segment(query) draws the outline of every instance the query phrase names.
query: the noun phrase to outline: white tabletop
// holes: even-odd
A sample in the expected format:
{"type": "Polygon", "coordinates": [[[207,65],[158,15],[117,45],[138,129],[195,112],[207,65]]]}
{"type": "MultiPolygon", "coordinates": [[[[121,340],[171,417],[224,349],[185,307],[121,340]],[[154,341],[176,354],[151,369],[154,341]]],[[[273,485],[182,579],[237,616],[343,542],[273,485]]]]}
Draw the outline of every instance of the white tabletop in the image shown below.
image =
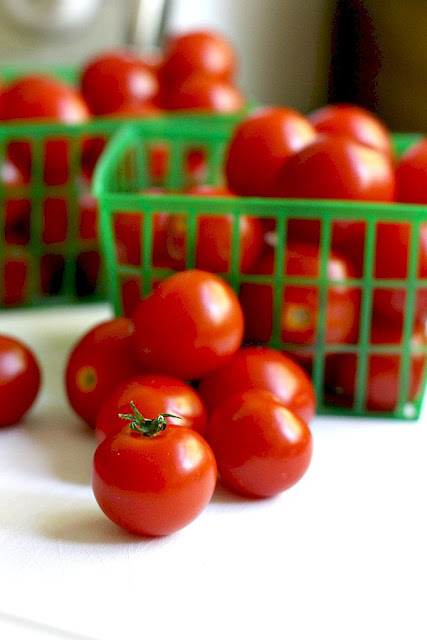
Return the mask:
{"type": "Polygon", "coordinates": [[[427,433],[425,417],[416,422],[320,418],[313,421],[314,452],[312,463],[306,475],[296,486],[272,500],[244,500],[218,489],[204,513],[189,526],[170,537],[142,540],[119,529],[102,514],[94,499],[89,481],[91,461],[95,446],[93,435],[73,414],[66,403],[63,385],[63,370],[71,345],[91,326],[111,315],[107,305],[25,312],[0,312],[0,332],[17,336],[32,347],[43,366],[44,384],[38,401],[22,425],[0,431],[0,637],[5,639],[90,638],[113,640],[134,638],[159,639],[253,638],[302,640],[338,640],[426,639],[427,555],[426,497],[427,479],[427,433]]]}

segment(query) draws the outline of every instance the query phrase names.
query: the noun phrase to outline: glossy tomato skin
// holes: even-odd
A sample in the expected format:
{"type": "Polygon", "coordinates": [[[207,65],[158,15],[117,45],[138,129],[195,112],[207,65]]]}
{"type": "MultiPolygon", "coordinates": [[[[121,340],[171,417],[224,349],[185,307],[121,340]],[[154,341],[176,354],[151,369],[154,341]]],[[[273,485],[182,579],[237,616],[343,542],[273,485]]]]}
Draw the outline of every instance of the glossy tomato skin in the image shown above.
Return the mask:
{"type": "Polygon", "coordinates": [[[237,296],[226,282],[214,274],[194,269],[177,273],[160,282],[156,289],[137,306],[132,316],[135,328],[133,343],[136,356],[145,370],[171,375],[186,380],[197,379],[215,369],[228,360],[239,347],[243,336],[243,315],[237,296]]]}
{"type": "Polygon", "coordinates": [[[238,350],[232,358],[223,366],[201,380],[197,389],[210,416],[223,402],[226,398],[234,393],[254,388],[270,392],[285,406],[298,415],[308,424],[311,420],[315,412],[316,402],[314,387],[310,379],[303,369],[290,357],[283,353],[268,347],[244,346],[238,350]]]}
{"type": "Polygon", "coordinates": [[[159,69],[159,76],[161,84],[168,86],[182,82],[194,74],[199,74],[226,82],[232,80],[236,67],[236,55],[233,45],[221,35],[213,32],[199,30],[201,31],[193,31],[171,37],[166,44],[164,54],[164,59],[159,69]]]}
{"type": "Polygon", "coordinates": [[[216,484],[217,469],[213,453],[206,441],[197,433],[184,427],[170,426],[154,437],[147,437],[133,431],[128,427],[113,436],[108,437],[96,448],[92,470],[92,486],[95,497],[104,514],[119,526],[138,535],[147,536],[165,536],[188,525],[200,514],[210,501],[216,484]]]}
{"type": "Polygon", "coordinates": [[[396,171],[396,189],[397,193],[396,198],[398,202],[425,204],[427,203],[427,136],[417,143],[411,146],[400,158],[397,164],[396,171]]]}
{"type": "Polygon", "coordinates": [[[72,349],[68,358],[65,375],[66,390],[69,403],[74,410],[90,427],[94,428],[96,417],[101,404],[110,392],[124,380],[140,373],[142,368],[135,360],[132,353],[132,340],[134,329],[132,322],[127,318],[118,318],[101,323],[90,330],[79,340],[72,349]]]}
{"type": "Polygon", "coordinates": [[[393,155],[391,136],[390,132],[383,122],[373,113],[357,105],[341,103],[342,104],[329,104],[314,111],[308,115],[308,119],[318,132],[335,135],[344,135],[349,137],[390,157],[393,155]]]}
{"type": "Polygon", "coordinates": [[[41,381],[41,375],[40,366],[34,353],[24,344],[19,340],[10,336],[0,335],[0,427],[5,427],[18,423],[32,406],[39,392],[41,381]]]}
{"type": "Polygon", "coordinates": [[[83,70],[81,80],[81,91],[93,115],[104,115],[117,113],[123,110],[134,110],[152,104],[158,91],[158,83],[155,71],[137,55],[129,50],[105,52],[91,59],[83,70]]]}
{"type": "Polygon", "coordinates": [[[312,457],[312,438],[310,430],[304,421],[284,406],[271,393],[258,389],[250,389],[230,396],[219,406],[208,422],[207,438],[217,459],[218,472],[222,483],[237,493],[256,498],[265,498],[273,496],[293,486],[304,474],[308,468],[312,457]]]}
{"type": "Polygon", "coordinates": [[[320,134],[313,142],[284,162],[277,176],[275,187],[275,195],[279,197],[292,198],[336,199],[392,202],[395,196],[395,174],[392,161],[388,156],[344,136],[320,134]]]}
{"type": "MultiPolygon", "coordinates": [[[[368,357],[365,399],[365,408],[369,411],[380,411],[389,412],[396,409],[399,396],[399,381],[401,361],[399,354],[387,353],[375,353],[368,357]]],[[[325,381],[328,388],[335,393],[339,402],[353,402],[356,389],[356,370],[357,362],[354,354],[332,354],[326,360],[325,381]]],[[[400,325],[392,321],[376,316],[372,323],[370,340],[373,345],[396,345],[400,343],[402,335],[400,325]]],[[[420,394],[426,360],[425,355],[421,352],[415,352],[410,356],[409,371],[408,401],[415,400],[420,394]]],[[[422,346],[426,344],[426,336],[423,326],[417,326],[414,330],[411,340],[411,346],[422,346]]]]}
{"type": "Polygon", "coordinates": [[[191,76],[183,82],[179,84],[174,84],[167,95],[167,107],[172,110],[190,110],[205,111],[219,113],[234,113],[240,111],[244,106],[246,101],[242,92],[235,86],[228,82],[226,82],[200,74],[196,74],[191,76]]]}
{"type": "Polygon", "coordinates": [[[311,124],[298,112],[286,107],[263,107],[256,110],[241,122],[236,128],[228,147],[225,164],[226,176],[229,189],[239,195],[267,197],[275,194],[275,186],[278,174],[285,160],[304,147],[314,139],[316,134],[311,124]]]}
{"type": "Polygon", "coordinates": [[[206,425],[206,411],[201,399],[198,394],[191,386],[179,379],[159,374],[142,374],[126,380],[111,392],[102,404],[97,416],[95,428],[98,442],[102,441],[105,437],[119,432],[124,426],[124,422],[117,414],[131,414],[131,408],[130,401],[134,403],[142,414],[147,417],[168,413],[179,417],[168,419],[168,424],[190,428],[204,436],[206,425]]]}

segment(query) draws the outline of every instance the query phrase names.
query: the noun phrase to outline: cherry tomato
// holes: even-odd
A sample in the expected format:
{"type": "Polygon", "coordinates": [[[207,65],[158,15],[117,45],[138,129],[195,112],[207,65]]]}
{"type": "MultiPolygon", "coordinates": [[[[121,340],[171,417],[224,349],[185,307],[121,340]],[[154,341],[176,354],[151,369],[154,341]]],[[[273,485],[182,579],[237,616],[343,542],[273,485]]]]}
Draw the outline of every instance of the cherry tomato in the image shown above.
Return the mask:
{"type": "Polygon", "coordinates": [[[201,270],[187,270],[175,274],[162,281],[153,292],[139,303],[132,316],[135,327],[133,343],[136,355],[144,368],[154,372],[163,373],[187,380],[197,379],[218,367],[230,358],[240,345],[243,334],[243,315],[237,296],[228,284],[218,276],[201,270]]]}
{"type": "MultiPolygon", "coordinates": [[[[285,284],[282,296],[279,330],[281,338],[284,342],[298,344],[311,344],[315,342],[318,330],[318,320],[320,300],[319,286],[304,284],[304,278],[320,278],[320,256],[318,247],[307,244],[295,244],[287,248],[285,263],[283,271],[284,275],[302,278],[299,285],[285,284]]],[[[357,337],[360,295],[356,289],[346,285],[332,284],[327,287],[326,302],[325,341],[331,343],[354,342],[357,337]]],[[[245,317],[245,339],[250,342],[267,342],[271,339],[273,328],[274,291],[271,284],[242,283],[239,296],[245,317]]],[[[330,281],[346,280],[354,276],[351,263],[342,256],[334,253],[329,256],[327,266],[327,276],[330,281]]],[[[274,251],[265,254],[257,265],[256,272],[262,274],[272,274],[274,265],[274,251]]]]}
{"type": "MultiPolygon", "coordinates": [[[[6,120],[47,120],[69,124],[74,124],[86,122],[90,116],[87,106],[78,92],[72,87],[48,76],[36,75],[30,75],[18,79],[9,86],[2,95],[1,102],[1,119],[6,120]]],[[[52,185],[63,184],[67,181],[70,169],[68,156],[69,152],[67,140],[55,140],[46,141],[45,148],[44,179],[47,184],[52,185]]],[[[19,168],[25,176],[31,176],[32,152],[29,142],[11,142],[8,146],[10,158],[19,168]]]]}
{"type": "Polygon", "coordinates": [[[222,483],[237,493],[257,498],[264,498],[272,496],[289,488],[299,481],[308,469],[312,455],[312,438],[310,430],[304,421],[280,403],[278,399],[265,390],[251,389],[230,395],[216,410],[210,419],[208,425],[207,437],[216,458],[219,475],[222,483]]]}
{"type": "MultiPolygon", "coordinates": [[[[190,524],[208,504],[215,488],[217,471],[215,459],[211,449],[202,436],[190,429],[178,426],[167,426],[155,433],[156,426],[148,436],[127,427],[113,436],[108,436],[96,449],[92,469],[92,486],[95,498],[104,514],[119,526],[136,534],[147,536],[163,536],[174,532],[190,524]]],[[[166,421],[160,415],[154,422],[161,429],[166,421]]],[[[134,425],[147,430],[147,425],[140,421],[134,425]]]]}
{"type": "Polygon", "coordinates": [[[311,381],[303,369],[290,357],[269,347],[245,346],[238,350],[227,363],[201,380],[198,387],[198,391],[209,415],[231,394],[253,388],[262,389],[271,393],[285,406],[302,418],[308,424],[314,416],[316,402],[314,389],[311,381]]]}
{"type": "Polygon", "coordinates": [[[401,156],[397,164],[396,171],[396,198],[399,202],[427,204],[427,136],[417,143],[413,145],[405,152],[401,156]]]}
{"type": "Polygon", "coordinates": [[[40,366],[33,352],[19,340],[10,336],[0,335],[0,427],[10,426],[19,422],[32,406],[39,392],[41,380],[40,366]]]}
{"type": "Polygon", "coordinates": [[[373,113],[357,105],[344,104],[330,104],[320,108],[311,113],[307,116],[309,120],[318,132],[323,133],[337,135],[345,135],[390,157],[393,155],[392,146],[391,135],[388,129],[382,121],[373,113]]]}
{"type": "Polygon", "coordinates": [[[90,60],[82,72],[81,81],[81,91],[92,113],[96,115],[103,115],[116,113],[123,109],[133,110],[151,104],[158,91],[158,83],[155,72],[141,57],[130,51],[123,50],[119,51],[104,52],[90,60]]]}
{"type": "Polygon", "coordinates": [[[222,35],[208,31],[193,31],[170,37],[165,46],[163,62],[160,66],[159,73],[160,83],[164,86],[182,82],[194,74],[198,73],[226,82],[232,80],[236,67],[236,56],[233,45],[222,35]]]}
{"type": "Polygon", "coordinates": [[[169,418],[169,424],[176,424],[190,428],[204,436],[206,424],[206,410],[197,392],[189,385],[181,380],[168,376],[157,374],[143,374],[126,380],[122,383],[109,394],[101,406],[97,416],[95,428],[98,441],[101,442],[106,436],[117,433],[123,429],[124,425],[123,421],[118,414],[130,414],[132,401],[144,416],[163,414],[174,414],[178,418],[169,418]]]}
{"type": "MultiPolygon", "coordinates": [[[[224,273],[230,270],[232,260],[233,244],[233,229],[234,219],[232,215],[224,213],[220,215],[197,215],[195,246],[195,268],[218,273],[224,273]]],[[[247,273],[260,255],[263,244],[263,229],[259,218],[243,215],[239,217],[238,226],[239,240],[234,245],[240,249],[238,262],[240,271],[247,273]]],[[[186,261],[188,231],[187,216],[183,214],[177,214],[169,217],[166,227],[166,242],[168,254],[177,266],[182,268],[186,261]]]]}
{"type": "Polygon", "coordinates": [[[228,187],[237,194],[245,196],[260,196],[265,197],[273,195],[277,176],[285,160],[291,155],[299,151],[314,139],[316,134],[312,126],[300,113],[285,107],[263,107],[255,111],[241,122],[236,128],[228,147],[225,166],[228,187]]]}
{"type": "Polygon", "coordinates": [[[74,410],[90,427],[94,428],[96,417],[102,402],[114,388],[124,380],[140,373],[142,369],[133,358],[132,349],[133,323],[127,318],[118,318],[98,324],[81,337],[72,349],[67,362],[65,376],[66,390],[69,403],[74,410]]]}
{"type": "Polygon", "coordinates": [[[231,113],[240,111],[244,106],[246,101],[242,92],[235,86],[227,82],[199,74],[191,76],[183,82],[179,84],[175,83],[170,90],[167,96],[167,107],[172,110],[189,110],[206,111],[220,113],[231,113]]]}
{"type": "Polygon", "coordinates": [[[19,305],[25,301],[28,291],[28,277],[30,265],[30,260],[28,251],[17,247],[8,252],[3,261],[2,278],[0,288],[2,291],[2,304],[5,306],[19,305]]]}
{"type": "Polygon", "coordinates": [[[9,159],[5,159],[0,168],[0,182],[4,190],[3,197],[5,211],[4,226],[4,239],[7,244],[14,244],[23,245],[28,244],[30,233],[30,226],[31,204],[29,199],[20,197],[18,198],[13,198],[13,192],[14,188],[21,187],[26,183],[26,178],[20,169],[9,159]]]}
{"type": "Polygon", "coordinates": [[[280,197],[301,198],[359,200],[393,202],[395,191],[395,177],[393,163],[389,157],[375,150],[344,136],[323,134],[284,162],[277,176],[275,195],[280,197]]]}
{"type": "MultiPolygon", "coordinates": [[[[384,353],[373,353],[368,358],[367,378],[365,385],[365,408],[369,411],[380,411],[389,412],[395,410],[399,396],[399,381],[401,362],[400,354],[384,353]]],[[[357,356],[350,353],[329,355],[326,362],[325,379],[327,387],[333,391],[338,402],[353,402],[356,386],[357,356]]],[[[371,329],[370,343],[374,345],[396,345],[400,343],[402,338],[401,326],[389,320],[374,316],[371,329]]],[[[408,400],[415,400],[421,391],[426,357],[423,353],[414,351],[410,357],[408,373],[409,377],[408,400]]],[[[411,339],[411,347],[423,346],[427,343],[424,326],[416,326],[411,339]]]]}

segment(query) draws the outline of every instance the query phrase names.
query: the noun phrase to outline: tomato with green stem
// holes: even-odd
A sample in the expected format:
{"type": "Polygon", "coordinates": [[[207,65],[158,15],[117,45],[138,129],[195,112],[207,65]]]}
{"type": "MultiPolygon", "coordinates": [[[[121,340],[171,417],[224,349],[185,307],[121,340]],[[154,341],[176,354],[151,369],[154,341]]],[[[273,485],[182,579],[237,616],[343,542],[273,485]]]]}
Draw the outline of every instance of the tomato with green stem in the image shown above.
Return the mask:
{"type": "Polygon", "coordinates": [[[211,449],[205,439],[193,430],[179,426],[167,425],[166,418],[175,416],[161,415],[154,419],[145,419],[134,405],[131,414],[121,416],[130,422],[119,433],[107,437],[96,449],[92,468],[91,479],[94,495],[101,509],[109,519],[126,530],[142,536],[164,536],[179,530],[188,525],[202,512],[209,502],[216,486],[217,470],[215,458],[211,449]]]}

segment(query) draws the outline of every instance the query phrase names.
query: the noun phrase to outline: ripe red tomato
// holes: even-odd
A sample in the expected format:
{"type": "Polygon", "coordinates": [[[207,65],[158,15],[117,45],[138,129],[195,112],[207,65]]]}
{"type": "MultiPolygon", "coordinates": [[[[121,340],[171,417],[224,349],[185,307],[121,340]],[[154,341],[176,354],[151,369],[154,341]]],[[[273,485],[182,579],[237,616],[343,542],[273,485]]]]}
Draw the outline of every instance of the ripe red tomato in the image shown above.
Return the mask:
{"type": "Polygon", "coordinates": [[[322,134],[283,163],[276,180],[275,196],[289,198],[341,199],[348,200],[381,201],[389,202],[394,200],[395,190],[395,174],[392,160],[386,155],[344,136],[322,134]]]}
{"type": "Polygon", "coordinates": [[[100,443],[107,436],[117,433],[122,430],[125,425],[119,414],[131,414],[131,401],[145,417],[160,414],[172,414],[178,418],[169,418],[169,424],[175,424],[190,428],[204,436],[206,424],[206,410],[198,394],[191,386],[179,379],[159,374],[143,374],[126,380],[111,392],[103,402],[98,413],[95,426],[97,439],[100,443]]]}
{"type": "Polygon", "coordinates": [[[400,158],[397,164],[396,171],[396,198],[398,202],[427,204],[427,136],[417,143],[411,146],[400,158]]]}
{"type": "MultiPolygon", "coordinates": [[[[318,319],[320,299],[319,287],[303,283],[305,278],[320,278],[320,256],[318,247],[307,244],[295,244],[287,248],[285,255],[284,275],[301,277],[301,282],[297,285],[285,285],[283,292],[279,328],[281,338],[284,342],[298,344],[311,344],[315,342],[318,330],[318,319]]],[[[325,342],[330,343],[355,342],[358,332],[358,325],[360,294],[357,289],[346,285],[328,285],[326,303],[325,342]]],[[[273,327],[274,294],[272,284],[242,283],[239,295],[245,318],[245,340],[251,342],[267,342],[271,339],[273,327]]],[[[332,252],[328,259],[327,275],[330,282],[353,278],[352,264],[344,257],[332,252]]],[[[256,272],[262,274],[272,274],[274,266],[274,253],[272,251],[265,254],[258,262],[256,272]]]]}
{"type": "Polygon", "coordinates": [[[224,401],[228,396],[237,392],[255,388],[267,391],[274,395],[283,405],[301,417],[306,423],[310,423],[315,412],[316,400],[312,382],[303,369],[290,357],[269,347],[245,346],[238,350],[227,363],[201,380],[198,387],[198,392],[210,416],[224,401]]]}
{"type": "Polygon", "coordinates": [[[0,291],[2,289],[2,299],[1,301],[4,306],[9,306],[18,305],[24,302],[28,292],[28,277],[30,261],[28,251],[17,247],[8,252],[3,261],[3,267],[1,277],[0,291]]]}
{"type": "MultiPolygon", "coordinates": [[[[58,80],[43,75],[30,75],[18,79],[9,86],[2,95],[0,113],[2,120],[47,120],[69,124],[74,124],[86,122],[90,116],[87,106],[78,92],[72,87],[58,80]]],[[[44,179],[47,184],[52,185],[63,184],[67,181],[70,169],[69,162],[69,150],[67,140],[48,140],[45,145],[44,179]]],[[[27,177],[31,175],[32,157],[32,151],[29,142],[11,142],[8,146],[9,155],[11,159],[27,177]]]]}
{"type": "MultiPolygon", "coordinates": [[[[230,214],[225,213],[220,215],[201,215],[197,217],[195,245],[195,268],[218,273],[224,273],[229,271],[232,262],[234,217],[230,214]]],[[[259,256],[263,245],[263,228],[259,218],[243,215],[239,219],[239,242],[234,245],[240,249],[238,262],[240,271],[244,273],[249,272],[259,256]]],[[[188,239],[188,229],[187,216],[183,214],[177,214],[169,217],[166,227],[166,243],[168,254],[178,268],[183,268],[186,262],[188,239]]]]}
{"type": "Polygon", "coordinates": [[[208,424],[207,437],[216,458],[219,476],[223,484],[234,491],[251,497],[264,498],[272,496],[289,488],[299,481],[308,469],[312,455],[312,438],[310,430],[304,421],[280,403],[276,397],[266,391],[258,389],[251,389],[230,395],[215,411],[208,424]]]}
{"type": "Polygon", "coordinates": [[[32,406],[38,394],[41,381],[40,367],[35,355],[28,347],[19,340],[10,336],[0,335],[0,428],[18,423],[32,406]]]}
{"type": "Polygon", "coordinates": [[[135,354],[144,368],[154,372],[163,373],[187,380],[197,379],[218,367],[230,358],[239,347],[243,336],[243,315],[237,296],[228,284],[218,276],[201,270],[187,270],[175,274],[162,281],[153,292],[139,303],[132,316],[135,327],[133,343],[135,354]]]}
{"type": "Polygon", "coordinates": [[[359,106],[351,104],[330,104],[316,110],[308,115],[308,119],[318,132],[335,135],[342,135],[347,136],[390,157],[393,155],[392,146],[391,135],[388,129],[382,121],[373,113],[359,106]]]}
{"type": "Polygon", "coordinates": [[[66,390],[69,403],[74,410],[90,427],[94,428],[96,417],[102,402],[114,388],[124,380],[140,373],[142,369],[133,358],[132,349],[133,323],[127,318],[118,318],[98,324],[80,338],[72,349],[67,362],[65,376],[66,390]]]}
{"type": "Polygon", "coordinates": [[[143,435],[126,426],[120,433],[108,437],[99,445],[95,452],[92,469],[92,486],[95,498],[104,514],[119,526],[136,534],[148,536],[163,536],[174,532],[190,524],[208,504],[215,488],[217,471],[215,459],[211,449],[202,436],[190,429],[178,426],[168,426],[154,435],[143,435]]]}
{"type": "Polygon", "coordinates": [[[181,83],[194,74],[198,73],[226,82],[232,80],[236,67],[236,55],[233,45],[222,35],[208,31],[193,31],[170,37],[165,46],[163,63],[160,65],[159,72],[160,83],[165,86],[181,83]]]}
{"type": "Polygon", "coordinates": [[[169,109],[174,110],[189,110],[206,111],[220,113],[232,113],[240,111],[244,106],[246,101],[242,92],[235,86],[228,82],[200,74],[196,74],[191,76],[181,83],[174,83],[168,93],[166,99],[166,104],[169,109]]]}
{"type": "Polygon", "coordinates": [[[237,194],[245,196],[258,196],[265,197],[274,195],[274,189],[277,177],[284,161],[291,155],[297,152],[308,144],[314,139],[316,134],[314,128],[300,113],[285,107],[263,107],[255,111],[242,121],[235,129],[227,151],[225,166],[228,187],[237,194]]]}
{"type": "Polygon", "coordinates": [[[116,113],[122,109],[137,109],[151,104],[158,91],[158,83],[155,72],[141,57],[130,51],[123,50],[119,51],[104,52],[90,60],[83,70],[81,78],[81,91],[92,113],[96,115],[103,115],[116,113]]]}
{"type": "MultiPolygon", "coordinates": [[[[390,412],[396,408],[399,396],[399,381],[401,362],[400,354],[384,353],[373,353],[368,358],[367,378],[365,385],[365,408],[369,411],[379,411],[390,412]]],[[[355,395],[357,364],[357,355],[349,353],[329,355],[326,362],[325,375],[326,386],[335,393],[335,397],[339,403],[346,402],[352,403],[355,395]]],[[[401,326],[389,320],[374,316],[371,329],[370,343],[374,345],[396,345],[400,343],[402,338],[401,326]]],[[[408,376],[409,374],[408,401],[415,400],[421,391],[426,358],[424,353],[414,351],[410,357],[408,376]]],[[[416,326],[411,339],[411,347],[422,346],[427,343],[424,326],[416,326]]]]}

